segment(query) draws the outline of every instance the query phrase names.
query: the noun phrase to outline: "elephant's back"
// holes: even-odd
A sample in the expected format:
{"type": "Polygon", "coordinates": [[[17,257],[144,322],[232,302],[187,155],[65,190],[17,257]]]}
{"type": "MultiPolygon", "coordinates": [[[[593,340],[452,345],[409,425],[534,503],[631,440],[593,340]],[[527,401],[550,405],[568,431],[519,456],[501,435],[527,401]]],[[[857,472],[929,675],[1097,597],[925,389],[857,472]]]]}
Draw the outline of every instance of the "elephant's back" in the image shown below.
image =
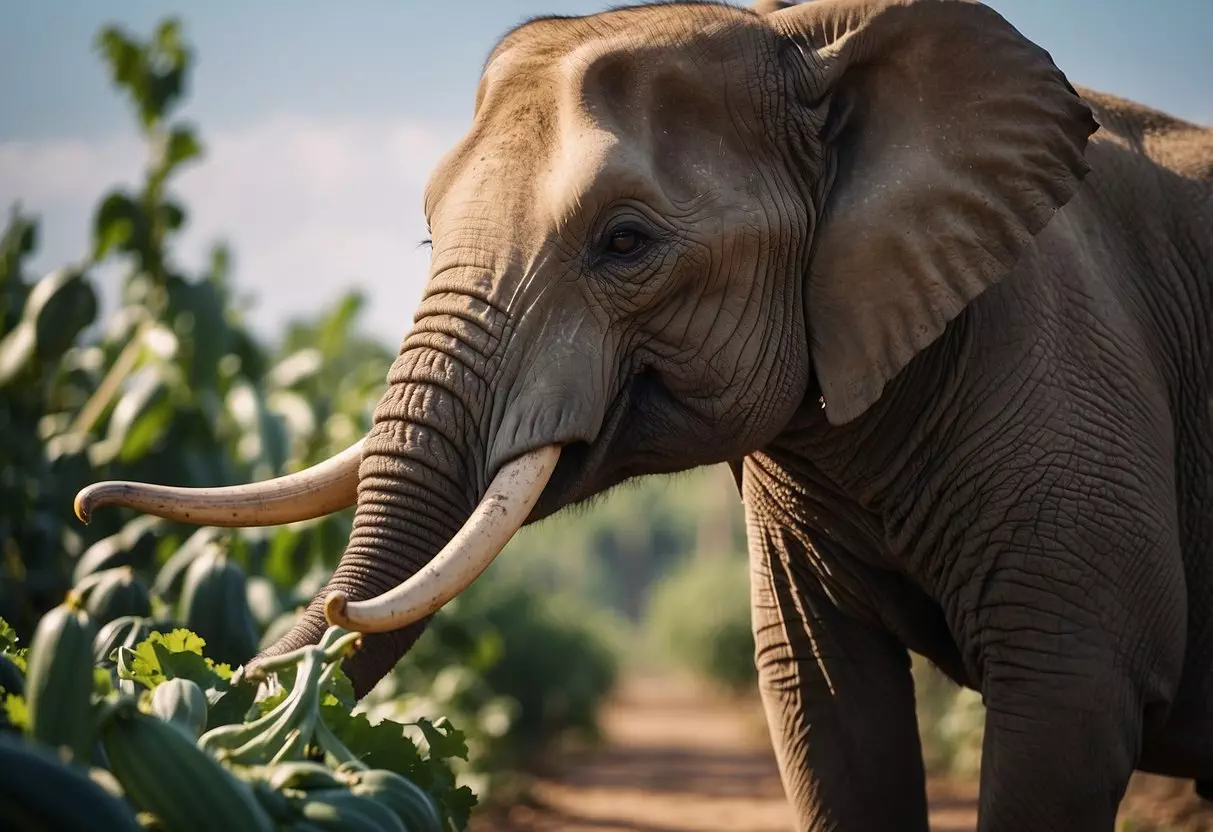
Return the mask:
{"type": "Polygon", "coordinates": [[[1213,192],[1213,129],[1187,121],[1127,99],[1080,87],[1079,92],[1092,109],[1101,129],[1092,137],[1095,142],[1111,141],[1141,154],[1154,163],[1182,177],[1207,186],[1213,192]]]}

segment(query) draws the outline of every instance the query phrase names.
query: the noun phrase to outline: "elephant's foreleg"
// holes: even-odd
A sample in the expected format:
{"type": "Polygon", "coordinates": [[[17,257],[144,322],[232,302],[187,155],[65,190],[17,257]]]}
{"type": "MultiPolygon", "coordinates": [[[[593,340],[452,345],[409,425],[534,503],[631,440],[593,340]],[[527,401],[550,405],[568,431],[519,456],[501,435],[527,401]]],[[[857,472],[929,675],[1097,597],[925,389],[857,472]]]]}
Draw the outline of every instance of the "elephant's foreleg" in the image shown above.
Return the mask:
{"type": "Polygon", "coordinates": [[[1024,503],[1043,506],[1032,522],[1002,526],[1006,542],[982,544],[982,566],[956,595],[954,627],[981,687],[987,711],[981,774],[980,832],[1113,832],[1118,806],[1142,751],[1144,735],[1164,723],[1181,671],[1185,622],[1184,584],[1179,558],[1165,532],[1142,512],[1127,519],[1081,514],[1076,506],[1029,494],[1024,503]],[[1067,526],[1055,526],[1042,518],[1067,518],[1067,526]]]}
{"type": "Polygon", "coordinates": [[[1027,677],[1022,666],[1008,663],[1002,672],[1018,676],[1014,682],[990,684],[981,769],[980,832],[1006,832],[1028,829],[1050,832],[1112,832],[1118,807],[1132,773],[1141,738],[1140,703],[1127,678],[1111,674],[1101,679],[1027,677]]]}
{"type": "Polygon", "coordinates": [[[798,830],[850,830],[911,832],[928,830],[922,757],[916,721],[909,653],[894,639],[842,614],[825,594],[809,568],[809,556],[800,540],[779,529],[763,529],[752,521],[750,546],[753,616],[760,689],[786,793],[795,811],[798,830]]]}

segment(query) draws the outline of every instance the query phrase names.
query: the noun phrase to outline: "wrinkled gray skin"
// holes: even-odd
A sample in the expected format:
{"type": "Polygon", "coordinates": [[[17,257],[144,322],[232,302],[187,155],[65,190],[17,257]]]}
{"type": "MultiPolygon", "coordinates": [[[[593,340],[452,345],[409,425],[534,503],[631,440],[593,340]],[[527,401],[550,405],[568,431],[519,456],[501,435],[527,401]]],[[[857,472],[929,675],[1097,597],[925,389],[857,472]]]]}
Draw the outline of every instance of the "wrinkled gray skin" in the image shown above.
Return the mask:
{"type": "MultiPolygon", "coordinates": [[[[988,710],[981,783],[980,830],[1108,830],[1133,768],[1213,781],[1213,297],[1213,137],[1203,129],[1104,95],[1075,92],[1048,56],[987,8],[967,2],[823,0],[768,12],[674,4],[577,19],[537,19],[507,34],[486,63],[471,130],[435,170],[424,200],[434,248],[428,290],[392,370],[364,453],[353,536],[330,585],[362,600],[413,575],[461,525],[502,463],[551,442],[565,449],[531,522],[632,477],[730,461],[747,510],[759,682],[788,795],[804,830],[925,830],[927,825],[908,647],[983,694],[988,710]]],[[[421,632],[422,624],[372,638],[350,669],[360,695],[388,672],[421,632]]],[[[319,600],[269,655],[317,639],[325,626],[319,600]]]]}

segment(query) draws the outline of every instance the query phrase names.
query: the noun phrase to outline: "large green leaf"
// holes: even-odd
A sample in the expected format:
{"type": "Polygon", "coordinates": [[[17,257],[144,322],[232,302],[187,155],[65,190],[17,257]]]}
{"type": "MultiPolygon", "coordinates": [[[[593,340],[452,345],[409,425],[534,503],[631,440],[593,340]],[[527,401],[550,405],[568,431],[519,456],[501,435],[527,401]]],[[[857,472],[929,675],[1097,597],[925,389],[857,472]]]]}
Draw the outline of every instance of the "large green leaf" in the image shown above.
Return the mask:
{"type": "Polygon", "coordinates": [[[170,388],[162,365],[149,365],[136,372],[129,381],[127,389],[115,407],[109,422],[106,442],[111,453],[109,457],[125,463],[140,459],[163,437],[170,427],[174,410],[170,388]]]}
{"type": "Polygon", "coordinates": [[[177,102],[185,90],[189,53],[181,41],[179,23],[171,18],[162,23],[149,43],[141,42],[116,26],[105,27],[98,39],[98,45],[109,65],[112,81],[129,95],[135,105],[145,130],[150,130],[163,119],[177,102]]]}
{"type": "Polygon", "coordinates": [[[22,273],[22,261],[35,250],[37,239],[37,225],[33,220],[21,213],[17,206],[12,206],[8,223],[0,240],[0,335],[7,334],[8,328],[20,318],[27,292],[22,273]]]}
{"type": "Polygon", "coordinates": [[[134,250],[146,237],[146,225],[139,207],[131,196],[123,190],[114,190],[107,195],[96,209],[93,220],[93,258],[99,260],[112,252],[134,250]]]}
{"type": "Polygon", "coordinates": [[[168,280],[169,302],[169,313],[174,331],[186,346],[187,360],[186,368],[190,386],[215,388],[220,380],[218,376],[219,362],[231,347],[229,329],[224,312],[224,301],[219,287],[209,280],[188,281],[177,276],[168,280]]]}
{"type": "Polygon", "coordinates": [[[267,407],[261,391],[245,378],[234,381],[229,391],[226,403],[229,412],[243,432],[239,446],[241,458],[251,462],[261,461],[270,469],[263,475],[271,475],[281,471],[285,465],[289,451],[289,438],[282,415],[272,411],[267,407]]]}
{"type": "Polygon", "coordinates": [[[167,138],[165,148],[165,160],[169,167],[175,167],[202,155],[202,146],[195,133],[191,128],[179,125],[170,131],[167,138]]]}
{"type": "Polygon", "coordinates": [[[373,725],[364,714],[353,715],[345,704],[327,703],[321,706],[321,718],[339,739],[368,767],[390,770],[410,779],[434,797],[444,815],[459,829],[465,829],[470,813],[477,803],[477,798],[467,786],[457,786],[449,758],[466,759],[468,751],[463,733],[443,719],[436,724],[421,718],[414,724],[420,729],[428,744],[428,753],[423,757],[407,731],[407,725],[386,718],[373,725]]]}
{"type": "Polygon", "coordinates": [[[35,325],[29,321],[23,320],[0,341],[0,387],[8,385],[29,363],[36,353],[37,341],[37,333],[35,325]]]}
{"type": "Polygon", "coordinates": [[[34,319],[37,336],[37,356],[41,361],[49,363],[57,360],[74,345],[81,332],[94,321],[98,310],[98,299],[90,281],[82,273],[61,269],[45,277],[35,285],[29,297],[25,311],[26,317],[34,319]]]}

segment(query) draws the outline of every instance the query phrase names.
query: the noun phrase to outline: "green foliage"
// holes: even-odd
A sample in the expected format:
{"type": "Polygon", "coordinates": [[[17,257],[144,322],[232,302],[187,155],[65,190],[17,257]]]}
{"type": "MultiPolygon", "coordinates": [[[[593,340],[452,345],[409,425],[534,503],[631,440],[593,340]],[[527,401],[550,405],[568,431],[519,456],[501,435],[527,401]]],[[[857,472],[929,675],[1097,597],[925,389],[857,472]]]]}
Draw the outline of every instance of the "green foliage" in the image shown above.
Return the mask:
{"type": "MultiPolygon", "coordinates": [[[[226,256],[217,250],[210,271],[192,279],[171,266],[166,246],[180,222],[157,225],[163,216],[184,217],[180,208],[169,210],[160,189],[183,158],[184,134],[176,130],[173,155],[153,154],[144,191],[132,198],[113,192],[102,201],[95,224],[97,258],[115,255],[131,264],[123,285],[123,304],[103,329],[86,332],[96,313],[96,293],[87,274],[96,260],[31,281],[22,269],[36,242],[33,220],[14,209],[0,252],[0,296],[3,300],[4,332],[0,347],[4,394],[0,399],[0,533],[6,549],[0,563],[0,612],[28,634],[38,616],[92,569],[120,565],[149,566],[150,555],[171,552],[188,531],[162,523],[149,536],[146,519],[136,517],[123,537],[124,512],[104,512],[83,528],[65,510],[78,489],[97,479],[147,479],[185,484],[221,484],[284,473],[328,456],[369,424],[367,404],[375,399],[371,372],[361,373],[362,391],[343,390],[344,401],[336,407],[317,386],[301,396],[294,388],[308,380],[299,372],[283,382],[277,368],[295,356],[274,354],[257,345],[230,305],[226,287],[226,256]],[[108,553],[72,575],[71,562],[83,549],[113,535],[108,553]],[[343,416],[345,423],[327,432],[315,411],[343,416]],[[146,225],[156,233],[119,231],[132,223],[146,225]]],[[[334,541],[349,532],[347,512],[305,528],[278,530],[275,551],[304,556],[275,575],[285,586],[299,581],[314,559],[331,566],[334,541]]],[[[245,534],[236,548],[251,561],[263,556],[269,541],[245,534]]],[[[381,378],[391,359],[387,351],[372,359],[363,344],[363,358],[381,378]]]]}
{"type": "Polygon", "coordinates": [[[589,503],[592,511],[577,506],[520,532],[501,554],[499,574],[529,585],[537,593],[569,593],[596,607],[607,606],[635,625],[642,620],[651,592],[663,576],[697,554],[734,554],[745,550],[745,536],[739,493],[726,466],[715,466],[670,477],[644,477],[624,484],[589,503]]]}
{"type": "Polygon", "coordinates": [[[647,615],[648,631],[657,648],[670,662],[715,685],[727,693],[739,694],[752,689],[756,678],[750,610],[748,565],[745,560],[737,557],[693,559],[664,579],[654,592],[647,615]]]}
{"type": "MultiPolygon", "coordinates": [[[[339,664],[358,637],[332,627],[319,646],[302,652],[295,661],[279,660],[277,684],[291,689],[289,697],[266,695],[254,708],[257,680],[244,679],[205,654],[205,640],[185,629],[153,634],[132,649],[118,648],[131,656],[118,660],[118,678],[134,687],[98,685],[89,697],[90,723],[98,725],[110,762],[116,719],[131,726],[131,719],[147,721],[147,714],[174,725],[174,712],[156,708],[151,692],[173,679],[188,679],[205,692],[206,702],[195,701],[193,719],[207,731],[197,738],[198,749],[144,748],[165,766],[115,765],[112,772],[137,809],[148,810],[133,795],[158,795],[157,805],[173,805],[172,797],[162,795],[180,772],[193,774],[185,778],[193,787],[206,788],[207,769],[220,769],[254,787],[245,793],[261,801],[263,813],[275,819],[274,828],[288,828],[296,818],[297,791],[273,789],[276,765],[314,760],[331,766],[335,784],[356,784],[359,773],[380,770],[395,772],[415,784],[448,829],[463,830],[478,799],[468,787],[457,784],[452,759],[467,760],[468,750],[462,733],[447,720],[419,720],[407,725],[384,719],[372,725],[363,715],[350,716],[350,703],[332,692],[350,689],[339,664]],[[241,747],[263,746],[266,759],[256,766],[235,757],[226,736],[238,736],[241,747]],[[283,732],[279,722],[257,719],[272,707],[290,721],[294,731],[283,732]],[[240,691],[244,707],[237,713],[223,714],[225,698],[240,691]],[[181,772],[163,770],[180,764],[181,772]]],[[[27,703],[22,695],[8,694],[3,702],[4,728],[24,734],[28,743],[43,746],[29,726],[27,703]]],[[[36,654],[35,661],[63,665],[57,675],[89,666],[87,655],[61,652],[36,654]]],[[[16,655],[17,649],[5,621],[0,620],[0,655],[16,655]]],[[[63,760],[84,769],[90,763],[78,756],[63,760]]],[[[62,692],[48,689],[35,695],[51,699],[62,692]]],[[[167,817],[157,817],[164,828],[179,828],[167,817]]],[[[134,737],[122,745],[128,759],[134,737]]],[[[99,665],[93,669],[104,680],[109,674],[99,665]]],[[[196,734],[185,733],[192,747],[196,734]]]]}
{"type": "MultiPolygon", "coordinates": [[[[169,19],[160,24],[149,42],[141,42],[115,27],[104,28],[97,40],[108,65],[112,82],[130,96],[139,114],[143,128],[149,132],[154,129],[183,96],[187,83],[190,52],[181,41],[179,21],[169,19]]],[[[177,154],[183,156],[188,153],[188,146],[186,150],[177,149],[177,154]]]]}
{"type": "MultiPolygon", "coordinates": [[[[748,566],[742,558],[734,557],[689,561],[662,581],[654,592],[646,621],[647,635],[663,659],[730,694],[753,692],[756,676],[750,614],[748,566]]],[[[985,710],[979,693],[956,685],[921,656],[912,655],[917,717],[927,771],[933,773],[973,778],[979,772],[984,731],[985,710]]]]}
{"type": "Polygon", "coordinates": [[[420,717],[414,723],[404,724],[383,718],[372,725],[364,714],[351,714],[348,709],[339,705],[322,706],[322,717],[341,742],[356,752],[361,762],[371,768],[392,771],[409,779],[434,796],[444,808],[449,819],[461,830],[466,826],[478,798],[467,785],[457,785],[453,760],[468,760],[468,749],[464,735],[446,720],[436,723],[420,717]],[[414,727],[424,740],[421,744],[410,738],[410,727],[414,727]]]}
{"type": "Polygon", "coordinates": [[[567,735],[597,737],[597,707],[615,684],[620,657],[615,644],[619,623],[609,614],[587,611],[585,604],[570,597],[549,596],[494,572],[493,566],[483,578],[447,605],[403,661],[367,696],[362,705],[373,719],[390,718],[406,722],[446,713],[466,730],[472,760],[482,761],[478,769],[461,769],[482,793],[491,793],[498,783],[486,773],[509,769],[527,751],[567,735]],[[463,657],[457,665],[449,660],[455,655],[463,657]]]}
{"type": "MultiPolygon", "coordinates": [[[[85,526],[70,514],[75,493],[98,480],[134,480],[197,486],[234,484],[290,473],[329,457],[365,434],[395,351],[359,333],[365,298],[352,292],[310,319],[292,322],[277,343],[263,343],[248,330],[230,281],[228,250],[218,243],[200,267],[186,267],[176,256],[176,243],[189,214],[171,191],[182,168],[205,154],[196,127],[176,119],[189,87],[191,52],[172,19],[144,39],[112,26],[102,31],[96,45],[115,87],[131,104],[148,152],[138,185],[115,187],[101,195],[91,220],[91,244],[82,260],[39,278],[26,267],[38,244],[37,221],[14,205],[0,241],[0,612],[0,647],[16,673],[25,671],[25,652],[17,646],[73,587],[84,597],[99,634],[92,644],[94,702],[129,697],[146,707],[154,690],[167,679],[188,679],[202,688],[208,702],[208,727],[238,725],[285,702],[286,693],[270,691],[255,704],[256,687],[241,680],[235,664],[290,625],[330,572],[350,533],[351,511],[277,528],[238,530],[190,527],[115,509],[98,510],[85,526]],[[116,310],[100,321],[94,270],[117,267],[121,282],[116,310]],[[222,603],[202,604],[202,572],[214,569],[223,561],[222,603]],[[220,644],[233,632],[240,638],[230,651],[220,644]]],[[[576,608],[543,599],[517,585],[462,601],[439,613],[431,633],[387,684],[397,684],[398,701],[377,695],[352,717],[352,687],[339,669],[326,681],[320,707],[338,739],[437,792],[458,825],[474,802],[467,782],[487,783],[484,769],[569,728],[592,731],[594,710],[614,679],[614,657],[601,640],[610,627],[588,626],[576,608]],[[366,719],[377,707],[391,710],[392,720],[366,719]],[[444,718],[469,726],[466,741],[444,718]]],[[[29,718],[22,697],[7,690],[0,701],[0,726],[21,728],[29,718]]],[[[289,667],[277,675],[288,689],[297,680],[289,667]]]]}
{"type": "MultiPolygon", "coordinates": [[[[148,162],[139,189],[115,188],[102,197],[93,216],[93,250],[83,261],[35,280],[24,269],[37,244],[36,221],[14,207],[0,244],[0,541],[0,613],[28,635],[39,615],[94,571],[128,565],[139,571],[153,571],[196,534],[195,530],[114,510],[99,512],[85,528],[66,511],[80,487],[101,479],[147,480],[185,485],[221,485],[289,473],[332,455],[364,432],[393,353],[354,334],[363,300],[353,294],[313,321],[295,323],[283,346],[272,349],[258,342],[244,325],[229,286],[227,251],[217,245],[201,271],[191,274],[177,262],[172,249],[188,214],[169,192],[181,165],[201,157],[204,148],[191,126],[169,120],[187,90],[191,56],[175,21],[162,23],[146,42],[112,26],[101,33],[97,44],[115,85],[133,102],[148,149],[148,162]],[[92,270],[103,263],[123,269],[119,309],[99,326],[92,270]]],[[[266,571],[282,591],[283,606],[299,602],[291,591],[315,570],[330,569],[349,531],[350,512],[341,512],[303,526],[238,533],[202,530],[208,539],[224,542],[245,571],[266,571]]],[[[179,576],[171,572],[153,594],[173,603],[179,576]]]]}
{"type": "Polygon", "coordinates": [[[122,678],[137,682],[150,690],[171,679],[180,678],[188,679],[200,685],[205,690],[224,686],[231,679],[232,671],[229,666],[204,656],[205,640],[185,628],[178,628],[166,634],[152,633],[131,651],[131,660],[125,664],[122,678]]]}

